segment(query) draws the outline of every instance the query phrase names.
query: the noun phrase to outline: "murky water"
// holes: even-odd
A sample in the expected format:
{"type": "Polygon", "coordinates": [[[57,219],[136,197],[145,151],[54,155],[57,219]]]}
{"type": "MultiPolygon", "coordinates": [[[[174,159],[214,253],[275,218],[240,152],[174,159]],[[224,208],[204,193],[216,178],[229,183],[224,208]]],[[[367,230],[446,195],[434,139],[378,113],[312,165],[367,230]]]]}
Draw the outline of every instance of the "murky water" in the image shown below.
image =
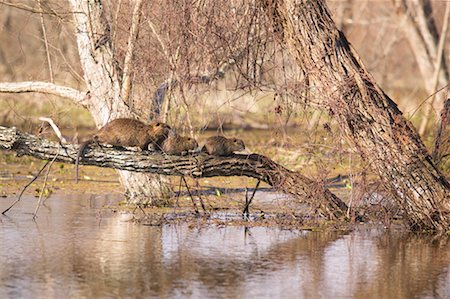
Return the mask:
{"type": "MultiPolygon", "coordinates": [[[[379,229],[360,228],[350,233],[318,233],[264,228],[224,227],[190,228],[185,225],[170,225],[159,227],[144,226],[125,221],[131,216],[122,214],[114,214],[102,208],[116,199],[107,197],[51,197],[41,210],[35,223],[27,212],[32,212],[36,199],[28,197],[9,213],[9,217],[0,216],[0,298],[117,298],[136,297],[254,298],[450,298],[450,243],[448,238],[435,239],[379,229]]],[[[5,208],[13,199],[0,198],[0,209],[5,208]]]]}

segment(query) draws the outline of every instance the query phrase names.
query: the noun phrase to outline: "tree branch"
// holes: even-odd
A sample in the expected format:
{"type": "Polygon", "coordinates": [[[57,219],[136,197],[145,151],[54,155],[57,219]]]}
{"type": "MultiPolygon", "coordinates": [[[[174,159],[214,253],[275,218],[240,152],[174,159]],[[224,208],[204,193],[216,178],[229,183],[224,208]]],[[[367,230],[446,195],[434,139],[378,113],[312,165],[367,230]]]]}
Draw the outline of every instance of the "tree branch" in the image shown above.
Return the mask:
{"type": "Polygon", "coordinates": [[[22,3],[15,3],[4,1],[0,1],[0,4],[4,5],[32,13],[39,13],[46,14],[57,17],[61,20],[63,20],[62,14],[63,15],[71,15],[76,12],[69,11],[63,12],[65,11],[61,11],[57,12],[51,9],[47,11],[43,11],[42,9],[37,10],[32,7],[22,3]]]}
{"type": "MultiPolygon", "coordinates": [[[[87,150],[80,164],[100,166],[137,172],[145,172],[165,175],[186,176],[197,178],[220,176],[245,176],[259,179],[279,190],[292,195],[296,198],[313,206],[319,214],[332,218],[344,216],[347,210],[347,205],[327,189],[322,182],[317,182],[305,177],[297,172],[291,171],[264,156],[256,154],[246,155],[235,155],[228,157],[215,157],[203,153],[187,156],[171,156],[160,153],[150,152],[140,152],[103,147],[101,149],[93,143],[87,150]]],[[[79,146],[69,145],[62,148],[60,144],[25,133],[20,132],[15,128],[0,127],[0,150],[11,150],[17,152],[18,156],[26,155],[45,160],[51,160],[57,155],[56,161],[74,164],[79,146]]]]}
{"type": "Polygon", "coordinates": [[[121,91],[121,97],[124,102],[128,104],[128,100],[131,87],[131,65],[133,57],[134,50],[135,44],[139,30],[139,27],[141,12],[140,12],[143,2],[142,0],[138,0],[135,5],[133,12],[132,21],[126,54],[124,63],[123,76],[121,91]]]}
{"type": "MultiPolygon", "coordinates": [[[[216,80],[219,80],[224,78],[227,71],[233,66],[237,63],[238,59],[240,59],[244,51],[241,51],[236,59],[232,58],[227,61],[220,64],[218,68],[211,72],[206,74],[200,75],[192,75],[187,78],[186,82],[190,84],[208,84],[216,80]]],[[[175,79],[171,78],[167,79],[159,86],[154,94],[153,105],[151,115],[160,115],[162,105],[164,101],[166,95],[169,90],[174,88],[179,82],[175,79]]]]}
{"type": "Polygon", "coordinates": [[[87,94],[75,89],[69,87],[63,86],[48,82],[34,81],[27,81],[23,82],[0,82],[0,93],[25,93],[34,92],[55,95],[73,100],[74,102],[83,106],[87,106],[87,94]]]}
{"type": "MultiPolygon", "coordinates": [[[[438,87],[440,74],[441,70],[441,67],[445,69],[446,64],[442,63],[444,58],[444,48],[448,29],[450,13],[450,2],[447,2],[444,17],[444,21],[442,27],[441,34],[438,45],[437,54],[434,71],[433,77],[433,81],[432,92],[434,93],[438,87]]],[[[435,93],[431,99],[430,105],[425,106],[426,110],[425,111],[423,119],[422,117],[422,122],[419,128],[419,134],[423,135],[424,134],[429,120],[432,107],[434,107],[435,97],[435,93]]],[[[439,115],[439,110],[435,112],[439,115]]],[[[444,108],[441,109],[444,110],[444,108]]]]}
{"type": "Polygon", "coordinates": [[[49,45],[47,35],[44,18],[41,0],[38,0],[38,3],[40,11],[39,15],[40,17],[41,26],[43,37],[45,48],[46,50],[47,62],[49,69],[49,74],[50,80],[52,83],[54,82],[53,69],[51,61],[49,49],[49,45]]]}

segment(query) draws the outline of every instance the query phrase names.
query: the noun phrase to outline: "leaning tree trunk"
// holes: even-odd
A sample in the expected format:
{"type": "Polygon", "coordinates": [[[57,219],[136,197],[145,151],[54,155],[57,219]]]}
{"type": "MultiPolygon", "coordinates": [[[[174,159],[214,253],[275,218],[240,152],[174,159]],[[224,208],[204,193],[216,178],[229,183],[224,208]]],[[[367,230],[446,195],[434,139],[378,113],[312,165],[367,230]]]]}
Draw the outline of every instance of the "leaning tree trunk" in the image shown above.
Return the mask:
{"type": "MultiPolygon", "coordinates": [[[[109,121],[118,117],[134,117],[133,111],[126,104],[126,99],[122,99],[123,94],[129,95],[129,73],[124,73],[124,84],[122,84],[117,64],[114,57],[110,37],[110,32],[101,1],[87,0],[70,0],[76,27],[76,34],[78,49],[86,83],[89,91],[86,107],[91,113],[97,126],[100,127],[109,121]]],[[[152,203],[154,198],[159,198],[169,191],[160,177],[153,175],[123,171],[119,171],[120,177],[130,202],[135,203],[152,203]]]]}
{"type": "Polygon", "coordinates": [[[323,0],[284,0],[272,1],[268,0],[265,6],[274,23],[274,30],[280,33],[297,62],[307,73],[317,93],[323,100],[349,140],[382,179],[400,205],[404,208],[412,229],[435,229],[444,230],[448,229],[450,220],[450,185],[433,163],[425,147],[410,122],[405,119],[395,103],[378,87],[343,34],[336,28],[328,8],[323,0]]]}

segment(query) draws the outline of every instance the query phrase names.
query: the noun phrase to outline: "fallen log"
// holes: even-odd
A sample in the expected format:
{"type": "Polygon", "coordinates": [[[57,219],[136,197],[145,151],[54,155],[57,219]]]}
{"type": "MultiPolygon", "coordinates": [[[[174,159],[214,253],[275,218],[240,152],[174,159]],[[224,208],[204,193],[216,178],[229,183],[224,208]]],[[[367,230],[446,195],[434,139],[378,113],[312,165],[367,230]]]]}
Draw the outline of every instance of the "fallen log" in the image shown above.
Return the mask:
{"type": "MultiPolygon", "coordinates": [[[[102,147],[92,144],[86,148],[81,164],[112,168],[137,172],[146,172],[165,175],[178,176],[187,176],[195,178],[201,178],[219,176],[245,176],[258,179],[285,193],[292,195],[297,199],[314,207],[316,212],[323,216],[334,219],[342,217],[346,214],[348,208],[346,204],[324,186],[324,182],[317,182],[308,178],[297,172],[292,171],[278,164],[265,156],[257,154],[244,155],[238,154],[228,157],[217,157],[202,153],[185,156],[177,156],[167,155],[159,152],[137,151],[107,147],[102,147]]],[[[21,132],[14,127],[10,128],[0,126],[0,150],[7,150],[16,152],[18,156],[26,155],[45,160],[52,160],[56,156],[56,161],[74,164],[78,149],[78,145],[59,143],[21,132]]]]}

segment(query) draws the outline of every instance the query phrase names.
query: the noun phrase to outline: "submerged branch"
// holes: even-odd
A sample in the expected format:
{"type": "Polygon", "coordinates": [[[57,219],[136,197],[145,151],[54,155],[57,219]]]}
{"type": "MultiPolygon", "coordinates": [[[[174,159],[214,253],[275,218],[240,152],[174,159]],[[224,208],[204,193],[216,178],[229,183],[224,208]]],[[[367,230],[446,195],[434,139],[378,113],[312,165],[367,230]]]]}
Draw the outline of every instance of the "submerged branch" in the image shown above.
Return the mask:
{"type": "MultiPolygon", "coordinates": [[[[297,172],[291,171],[264,156],[256,154],[246,155],[236,155],[228,157],[216,157],[202,153],[188,156],[171,156],[156,152],[141,152],[105,147],[99,147],[93,144],[86,149],[86,153],[80,163],[81,164],[112,168],[137,172],[145,172],[165,175],[186,176],[197,178],[220,176],[246,176],[261,180],[281,191],[292,195],[301,201],[309,204],[314,207],[319,214],[332,218],[342,217],[347,212],[347,205],[336,196],[324,187],[323,182],[316,182],[304,176],[297,172]]],[[[78,148],[78,145],[63,145],[19,131],[15,128],[0,127],[0,150],[11,150],[17,152],[18,156],[26,155],[45,160],[51,160],[57,155],[56,161],[74,164],[78,148]]]]}

